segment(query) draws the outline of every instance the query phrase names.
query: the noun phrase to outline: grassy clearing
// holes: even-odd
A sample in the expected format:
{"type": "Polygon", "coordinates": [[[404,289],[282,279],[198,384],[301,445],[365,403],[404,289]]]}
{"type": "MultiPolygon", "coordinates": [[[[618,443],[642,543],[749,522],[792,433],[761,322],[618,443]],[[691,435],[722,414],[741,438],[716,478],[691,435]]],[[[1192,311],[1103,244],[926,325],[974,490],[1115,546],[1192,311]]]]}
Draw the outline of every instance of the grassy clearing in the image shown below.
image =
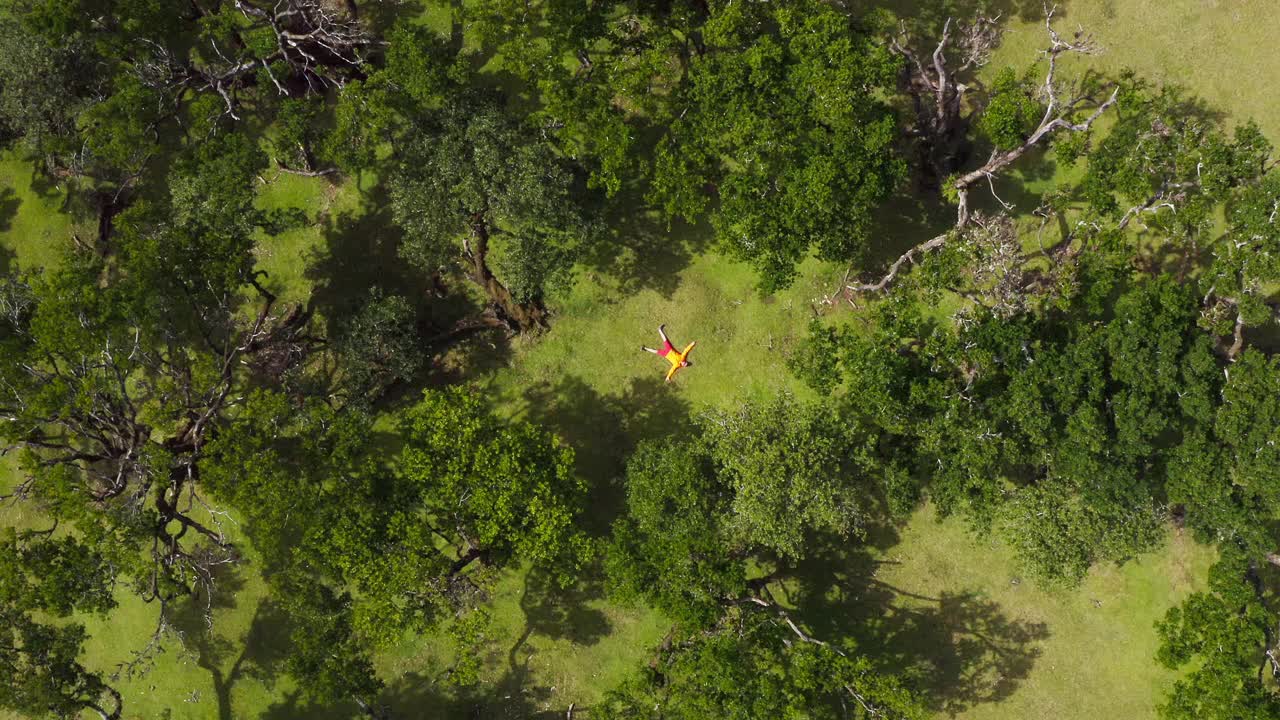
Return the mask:
{"type": "MultiPolygon", "coordinates": [[[[1181,85],[1234,122],[1255,121],[1273,142],[1280,141],[1280,96],[1268,91],[1280,77],[1280,66],[1275,61],[1275,38],[1280,31],[1280,15],[1270,0],[1071,0],[1059,3],[1060,30],[1073,30],[1079,25],[1092,34],[1104,51],[1090,59],[1090,66],[1112,72],[1129,67],[1150,80],[1181,85]]],[[[1042,21],[1033,13],[1007,13],[1013,19],[1002,45],[990,62],[993,68],[1009,65],[1022,68],[1047,41],[1042,21]]],[[[1017,2],[1017,6],[1039,7],[1039,3],[1017,2]]]]}
{"type": "Polygon", "coordinates": [[[1171,533],[1161,548],[1122,565],[1107,564],[1094,567],[1080,587],[1067,590],[1045,588],[1023,579],[1009,549],[996,542],[975,539],[958,519],[939,519],[931,506],[925,506],[903,527],[873,533],[867,552],[842,548],[820,553],[805,563],[799,578],[778,591],[818,633],[851,639],[879,666],[906,674],[928,694],[935,715],[980,720],[1043,718],[1150,718],[1174,676],[1153,662],[1157,641],[1153,621],[1202,584],[1215,553],[1180,533],[1171,533]]]}
{"type": "Polygon", "coordinates": [[[0,152],[0,271],[8,271],[16,259],[22,267],[46,266],[55,261],[61,251],[71,240],[72,233],[81,229],[66,212],[67,194],[66,186],[53,184],[39,172],[31,161],[12,151],[0,152]]]}

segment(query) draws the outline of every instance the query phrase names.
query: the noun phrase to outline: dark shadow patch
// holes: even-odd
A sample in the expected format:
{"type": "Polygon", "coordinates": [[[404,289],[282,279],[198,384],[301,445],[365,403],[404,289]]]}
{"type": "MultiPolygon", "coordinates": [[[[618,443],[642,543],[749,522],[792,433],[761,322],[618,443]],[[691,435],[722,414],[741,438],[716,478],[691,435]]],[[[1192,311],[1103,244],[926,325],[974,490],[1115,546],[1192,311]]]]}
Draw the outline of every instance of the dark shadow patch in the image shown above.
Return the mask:
{"type": "Polygon", "coordinates": [[[12,222],[17,214],[22,202],[13,189],[9,187],[2,187],[0,190],[0,232],[10,230],[12,226],[12,222]]]}
{"type": "MultiPolygon", "coordinates": [[[[932,711],[955,716],[978,704],[998,702],[1008,697],[1030,673],[1041,652],[1040,645],[1050,634],[1047,624],[1010,618],[996,602],[973,590],[925,595],[893,586],[875,577],[880,566],[894,561],[877,560],[863,547],[834,542],[822,544],[794,569],[795,582],[783,596],[820,638],[850,643],[881,672],[897,674],[921,696],[932,711]]],[[[872,536],[872,546],[883,546],[897,535],[889,531],[879,538],[872,536]]]]}
{"type": "MultiPolygon", "coordinates": [[[[389,685],[380,698],[380,703],[389,708],[393,718],[445,720],[515,719],[526,720],[560,720],[566,716],[566,708],[557,706],[552,689],[533,686],[527,657],[502,676],[495,684],[464,688],[447,687],[419,673],[408,673],[389,685]]],[[[334,720],[338,717],[355,719],[355,715],[316,716],[323,720],[334,720]]],[[[274,719],[311,717],[306,715],[290,716],[278,715],[274,719]]]]}
{"type": "Polygon", "coordinates": [[[922,192],[902,192],[883,203],[873,212],[871,229],[867,247],[849,279],[875,280],[879,278],[888,266],[909,249],[947,231],[955,225],[955,209],[940,202],[936,195],[922,192]]]}
{"type": "Polygon", "coordinates": [[[520,606],[526,618],[526,630],[508,653],[513,662],[518,650],[531,635],[535,634],[556,639],[566,639],[578,645],[594,645],[610,632],[611,627],[607,617],[603,612],[587,604],[605,596],[599,568],[589,570],[576,586],[562,589],[549,574],[534,568],[525,575],[523,591],[520,598],[520,606]]]}
{"type": "MultiPolygon", "coordinates": [[[[263,720],[361,720],[369,717],[354,701],[330,704],[319,704],[307,701],[299,690],[290,691],[282,700],[273,703],[263,711],[259,717],[263,720]]],[[[404,717],[436,717],[433,715],[407,715],[404,717]]],[[[423,707],[419,705],[415,709],[423,707]]]]}
{"type": "Polygon", "coordinates": [[[630,185],[594,211],[604,222],[603,230],[584,251],[578,261],[590,273],[607,275],[615,281],[621,294],[629,295],[643,289],[651,289],[666,294],[673,292],[679,284],[678,274],[687,267],[695,257],[707,250],[713,241],[714,233],[705,217],[696,225],[677,219],[667,223],[658,212],[649,208],[638,185],[630,185]]]}
{"type": "Polygon", "coordinates": [[[640,441],[662,438],[688,427],[691,421],[691,405],[657,378],[634,379],[616,395],[603,395],[578,377],[568,374],[554,383],[546,383],[526,389],[523,399],[525,416],[530,420],[555,432],[574,448],[577,472],[589,482],[587,506],[590,510],[580,521],[580,525],[591,534],[600,537],[607,535],[613,521],[623,509],[624,489],[621,479],[627,459],[640,441]]]}

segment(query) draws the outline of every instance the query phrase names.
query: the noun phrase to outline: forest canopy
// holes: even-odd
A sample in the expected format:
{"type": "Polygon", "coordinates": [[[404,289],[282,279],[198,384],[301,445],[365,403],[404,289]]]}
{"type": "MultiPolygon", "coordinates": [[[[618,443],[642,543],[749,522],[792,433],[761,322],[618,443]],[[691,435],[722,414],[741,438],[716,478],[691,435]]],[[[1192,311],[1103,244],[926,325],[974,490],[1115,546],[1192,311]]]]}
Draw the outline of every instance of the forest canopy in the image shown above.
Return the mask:
{"type": "MultiPolygon", "coordinates": [[[[6,246],[0,283],[0,434],[7,465],[0,536],[0,708],[27,717],[140,717],[126,688],[156,672],[168,647],[214,672],[219,716],[232,717],[230,685],[240,676],[287,676],[288,702],[254,709],[264,717],[424,717],[425,697],[460,717],[558,715],[594,718],[921,718],[959,707],[917,663],[891,662],[870,626],[849,628],[796,600],[904,592],[877,577],[887,537],[925,508],[1011,556],[1044,593],[1072,593],[1098,568],[1132,563],[1183,532],[1215,554],[1207,575],[1142,623],[1165,675],[1158,712],[1165,718],[1280,718],[1280,359],[1274,354],[1280,280],[1280,175],[1268,137],[1173,84],[1089,64],[1102,48],[1055,5],[1026,8],[1040,46],[1008,67],[993,62],[1011,18],[1000,3],[940,2],[896,13],[875,2],[684,0],[398,2],[393,0],[12,0],[0,8],[0,145],[71,230],[6,246]],[[485,680],[496,662],[524,679],[517,655],[534,630],[577,642],[588,617],[643,611],[661,631],[616,673],[567,700],[502,716],[489,702],[506,690],[485,680]],[[639,380],[609,396],[574,385],[583,367],[648,366],[649,320],[623,303],[645,293],[719,301],[679,316],[705,333],[695,361],[669,385],[639,380]],[[786,314],[751,328],[753,349],[779,370],[766,381],[716,375],[728,332],[715,316],[730,302],[768,308],[784,297],[786,314]],[[224,610],[252,592],[262,597],[250,629],[213,643],[224,610]],[[716,297],[705,264],[750,274],[748,300],[716,297]],[[108,626],[143,614],[153,623],[101,658],[108,626]],[[515,592],[528,627],[514,645],[497,607],[515,592]],[[616,349],[588,321],[647,333],[616,349]],[[685,383],[714,387],[714,401],[691,405],[685,383]],[[830,291],[796,303],[816,271],[830,291]],[[885,222],[905,205],[915,225],[885,222]],[[323,213],[289,197],[324,198],[323,213]],[[553,360],[520,364],[543,347],[553,360]]],[[[992,626],[986,603],[961,608],[992,626]]],[[[194,694],[161,699],[175,714],[194,694]]]]}

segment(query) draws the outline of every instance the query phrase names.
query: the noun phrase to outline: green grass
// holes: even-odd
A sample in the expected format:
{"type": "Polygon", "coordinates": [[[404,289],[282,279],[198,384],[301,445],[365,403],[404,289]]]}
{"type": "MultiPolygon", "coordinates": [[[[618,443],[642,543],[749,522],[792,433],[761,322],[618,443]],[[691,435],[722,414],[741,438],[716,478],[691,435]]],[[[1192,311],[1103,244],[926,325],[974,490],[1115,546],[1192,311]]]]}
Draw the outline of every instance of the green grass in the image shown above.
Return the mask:
{"type": "Polygon", "coordinates": [[[55,261],[63,248],[70,244],[72,233],[80,230],[87,241],[91,239],[97,230],[87,232],[64,212],[67,199],[67,185],[53,183],[37,170],[31,161],[12,151],[0,152],[0,271],[10,270],[15,259],[21,267],[47,266],[55,261]]]}

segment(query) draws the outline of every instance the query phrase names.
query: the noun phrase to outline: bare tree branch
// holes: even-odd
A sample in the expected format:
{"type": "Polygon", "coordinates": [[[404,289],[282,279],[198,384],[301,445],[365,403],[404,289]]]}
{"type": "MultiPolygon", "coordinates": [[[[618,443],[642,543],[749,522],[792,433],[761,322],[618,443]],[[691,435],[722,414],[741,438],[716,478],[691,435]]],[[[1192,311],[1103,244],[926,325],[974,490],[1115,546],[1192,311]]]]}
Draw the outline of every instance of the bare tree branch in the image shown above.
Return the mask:
{"type": "Polygon", "coordinates": [[[890,267],[888,271],[878,282],[846,286],[848,290],[859,293],[874,292],[881,292],[895,279],[902,267],[908,263],[914,264],[916,257],[934,250],[942,246],[948,239],[951,233],[946,233],[930,239],[915,246],[903,253],[890,267]]]}

